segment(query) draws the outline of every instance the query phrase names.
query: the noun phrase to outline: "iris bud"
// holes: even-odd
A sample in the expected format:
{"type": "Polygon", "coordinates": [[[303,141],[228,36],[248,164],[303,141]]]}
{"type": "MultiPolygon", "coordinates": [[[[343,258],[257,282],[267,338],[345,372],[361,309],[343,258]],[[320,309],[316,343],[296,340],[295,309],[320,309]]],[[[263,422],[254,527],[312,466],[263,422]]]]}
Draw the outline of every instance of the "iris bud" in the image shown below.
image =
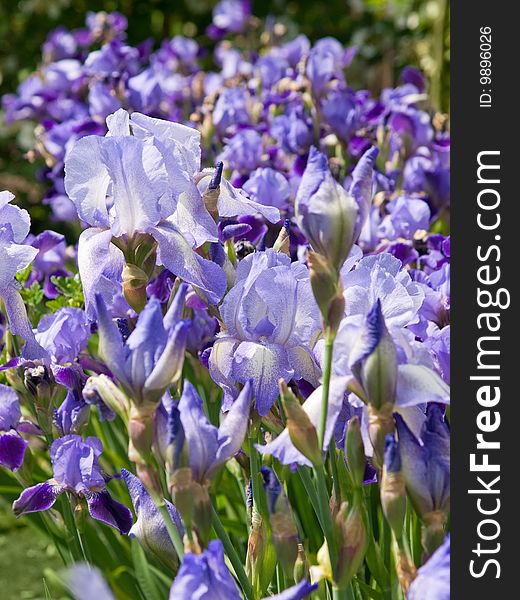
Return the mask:
{"type": "Polygon", "coordinates": [[[366,461],[363,442],[359,420],[358,416],[353,416],[348,423],[345,444],[345,450],[348,468],[355,488],[361,488],[363,483],[366,464],[366,461]]]}
{"type": "Polygon", "coordinates": [[[267,526],[265,522],[255,508],[253,508],[251,529],[248,541],[247,560],[247,572],[251,579],[255,597],[263,597],[273,576],[276,565],[276,553],[273,545],[270,540],[271,536],[267,526]]]}
{"type": "Polygon", "coordinates": [[[387,435],[385,441],[384,467],[382,475],[381,486],[381,501],[383,512],[395,535],[398,540],[402,537],[404,522],[406,511],[406,493],[404,477],[401,471],[401,461],[398,443],[392,435],[387,435]]]}
{"type": "Polygon", "coordinates": [[[350,509],[347,502],[343,502],[336,516],[335,520],[339,542],[339,549],[335,583],[340,588],[345,588],[362,565],[368,546],[367,532],[363,518],[361,503],[357,500],[350,509]]]}
{"type": "Polygon", "coordinates": [[[288,509],[287,511],[274,513],[270,518],[272,529],[272,539],[278,560],[283,570],[287,577],[292,578],[298,554],[298,533],[291,514],[288,509]]]}
{"type": "Polygon", "coordinates": [[[380,300],[377,300],[367,316],[364,324],[356,341],[350,357],[350,366],[354,376],[363,389],[364,395],[368,403],[369,427],[369,434],[375,453],[375,464],[382,467],[385,435],[394,432],[394,422],[392,416],[395,399],[397,380],[397,351],[392,338],[386,327],[381,308],[380,300]]]}
{"type": "Polygon", "coordinates": [[[312,147],[309,156],[308,162],[297,193],[295,205],[296,218],[299,227],[305,235],[314,251],[321,255],[332,270],[339,272],[353,245],[355,225],[358,214],[358,206],[355,200],[333,177],[329,169],[326,156],[312,147]]]}
{"type": "Polygon", "coordinates": [[[123,289],[124,296],[130,306],[138,313],[142,311],[146,304],[147,298],[146,288],[149,282],[149,278],[143,270],[136,265],[126,263],[122,271],[123,289]]]}
{"type": "Polygon", "coordinates": [[[320,449],[316,430],[309,417],[293,393],[288,387],[282,378],[279,383],[282,402],[286,416],[286,426],[292,443],[305,457],[309,459],[314,466],[318,466],[322,464],[322,453],[320,449]]]}

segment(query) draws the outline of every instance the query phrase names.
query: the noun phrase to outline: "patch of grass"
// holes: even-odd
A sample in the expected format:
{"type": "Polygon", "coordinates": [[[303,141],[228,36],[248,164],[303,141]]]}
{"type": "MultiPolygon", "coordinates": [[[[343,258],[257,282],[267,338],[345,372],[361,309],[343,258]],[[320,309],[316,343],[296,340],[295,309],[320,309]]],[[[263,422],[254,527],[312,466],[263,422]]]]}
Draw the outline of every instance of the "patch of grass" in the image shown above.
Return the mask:
{"type": "Polygon", "coordinates": [[[37,529],[15,519],[8,505],[0,501],[0,597],[4,600],[46,600],[43,571],[47,568],[59,570],[64,566],[52,543],[37,529]]]}

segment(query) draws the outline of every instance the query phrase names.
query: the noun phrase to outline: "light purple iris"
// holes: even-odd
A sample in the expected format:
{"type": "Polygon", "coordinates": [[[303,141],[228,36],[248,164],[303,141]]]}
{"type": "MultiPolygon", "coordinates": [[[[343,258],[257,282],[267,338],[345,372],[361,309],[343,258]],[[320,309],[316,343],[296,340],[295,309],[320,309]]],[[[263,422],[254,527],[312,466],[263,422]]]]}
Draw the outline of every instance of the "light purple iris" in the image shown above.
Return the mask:
{"type": "Polygon", "coordinates": [[[393,199],[385,206],[389,214],[383,219],[379,229],[379,235],[389,240],[393,240],[400,238],[412,239],[418,230],[428,230],[430,221],[430,210],[427,203],[420,199],[401,196],[393,199]]]}
{"type": "Polygon", "coordinates": [[[135,328],[124,342],[120,331],[113,322],[101,297],[96,296],[96,303],[100,341],[98,350],[110,369],[116,376],[134,402],[138,404],[144,401],[157,401],[182,369],[188,331],[188,323],[180,318],[187,286],[183,285],[179,289],[174,301],[164,317],[159,299],[152,297],[148,302],[139,317],[135,328]]]}
{"type": "Polygon", "coordinates": [[[450,600],[450,535],[448,534],[443,543],[423,566],[419,568],[417,575],[410,587],[408,594],[408,600],[450,600]]]}
{"type": "Polygon", "coordinates": [[[243,187],[244,191],[249,194],[252,199],[264,205],[274,206],[280,209],[287,208],[290,195],[290,185],[286,178],[282,173],[270,168],[259,168],[252,172],[249,178],[243,187]]]}
{"type": "Polygon", "coordinates": [[[224,391],[224,407],[229,408],[238,393],[237,384],[252,381],[255,405],[262,416],[268,412],[278,395],[278,379],[304,379],[316,385],[319,375],[312,353],[313,338],[318,334],[320,327],[319,313],[311,291],[308,270],[302,263],[291,263],[290,258],[269,248],[264,252],[258,252],[249,255],[238,264],[235,285],[227,295],[221,307],[221,314],[225,329],[217,338],[212,350],[209,363],[210,372],[214,380],[224,391]]]}
{"type": "Polygon", "coordinates": [[[99,458],[103,451],[103,447],[99,439],[90,436],[84,440],[79,435],[68,435],[54,441],[50,450],[50,454],[53,471],[53,478],[47,481],[25,489],[17,500],[13,504],[13,509],[16,516],[46,510],[52,507],[61,493],[68,492],[74,496],[86,499],[90,515],[94,518],[118,530],[123,534],[127,534],[132,525],[132,515],[128,508],[122,504],[112,499],[109,493],[105,488],[105,479],[98,462],[99,458]]]}
{"type": "Polygon", "coordinates": [[[38,324],[35,336],[40,345],[47,351],[51,359],[55,363],[63,365],[74,361],[79,354],[86,346],[91,334],[90,326],[84,311],[75,307],[62,307],[54,313],[43,316],[38,324]]]}
{"type": "Polygon", "coordinates": [[[250,124],[251,118],[247,109],[251,101],[246,90],[238,87],[232,87],[230,88],[224,88],[221,92],[215,104],[213,115],[213,122],[218,131],[223,134],[233,126],[250,124]]]}
{"type": "Polygon", "coordinates": [[[186,446],[189,463],[194,479],[200,483],[204,483],[211,479],[222,465],[239,451],[245,438],[249,419],[251,396],[251,384],[247,382],[223,420],[219,428],[211,424],[205,414],[202,407],[202,401],[195,388],[190,382],[185,381],[183,392],[177,406],[173,408],[170,420],[170,441],[176,449],[175,454],[181,451],[182,443],[186,446]]]}
{"type": "Polygon", "coordinates": [[[18,470],[21,466],[23,462],[28,442],[21,437],[18,430],[23,430],[23,426],[20,422],[22,417],[17,395],[13,389],[0,383],[0,465],[6,467],[12,471],[18,470]]]}
{"type": "MultiPolygon", "coordinates": [[[[65,186],[68,194],[76,206],[80,218],[91,226],[80,235],[78,251],[78,265],[86,300],[87,314],[93,315],[95,290],[99,288],[100,279],[113,284],[106,292],[110,296],[121,289],[113,279],[121,273],[125,259],[122,248],[129,252],[143,236],[149,236],[152,244],[158,243],[158,261],[175,274],[196,286],[213,302],[219,301],[226,289],[226,276],[219,266],[201,257],[192,249],[205,240],[197,239],[188,228],[194,219],[190,205],[194,196],[187,193],[195,187],[191,175],[200,161],[199,133],[188,127],[135,115],[132,122],[134,135],[131,135],[129,115],[121,110],[108,119],[109,132],[106,137],[88,136],[76,142],[65,161],[65,186]],[[116,239],[118,247],[111,242],[116,239]]],[[[200,232],[200,227],[195,227],[195,232],[200,232]]],[[[204,208],[200,199],[199,208],[204,208]]]]}
{"type": "Polygon", "coordinates": [[[329,169],[327,157],[312,146],[305,170],[296,197],[295,211],[298,225],[307,238],[313,250],[327,258],[332,266],[339,270],[349,254],[353,244],[363,226],[372,198],[372,185],[373,165],[378,152],[377,148],[371,147],[360,160],[353,173],[351,188],[348,192],[334,179],[329,169]]]}
{"type": "Polygon", "coordinates": [[[241,129],[234,135],[230,137],[219,159],[226,161],[230,169],[249,172],[257,168],[261,163],[263,148],[262,136],[254,129],[241,129]]]}
{"type": "MultiPolygon", "coordinates": [[[[222,544],[221,540],[213,540],[208,543],[208,548],[200,554],[189,553],[185,555],[183,562],[170,590],[169,600],[176,600],[182,598],[196,598],[202,600],[242,600],[242,596],[225,562],[222,544]]],[[[267,597],[279,600],[301,600],[309,595],[318,586],[309,584],[305,579],[301,582],[279,594],[267,597]]]]}
{"type": "Polygon", "coordinates": [[[211,540],[207,549],[200,554],[187,553],[170,590],[169,599],[174,600],[182,598],[198,598],[202,600],[243,600],[239,590],[225,562],[222,544],[221,540],[211,540]]]}
{"type": "MultiPolygon", "coordinates": [[[[65,269],[66,249],[66,241],[63,235],[50,230],[46,230],[33,238],[30,244],[38,250],[38,254],[36,255],[28,282],[30,284],[36,280],[43,280],[43,289],[46,296],[51,299],[57,296],[58,292],[51,280],[51,276],[66,276],[71,274],[65,269]]],[[[29,236],[26,241],[28,242],[32,236],[29,236]]]]}
{"type": "Polygon", "coordinates": [[[37,249],[23,243],[29,233],[30,225],[30,218],[28,212],[9,203],[14,199],[14,195],[7,191],[2,191],[0,195],[0,299],[3,301],[11,332],[23,338],[26,342],[21,355],[28,359],[39,358],[46,353],[36,340],[26,313],[25,306],[18,290],[19,286],[15,279],[16,274],[26,269],[38,253],[37,249]]]}
{"type": "Polygon", "coordinates": [[[85,401],[79,391],[74,391],[68,390],[65,398],[58,408],[54,410],[53,422],[60,432],[62,436],[70,434],[78,434],[87,422],[89,414],[89,406],[85,401]]]}
{"type": "Polygon", "coordinates": [[[435,511],[449,512],[450,492],[450,434],[448,425],[439,406],[435,404],[429,404],[427,414],[427,418],[423,426],[419,439],[414,435],[400,415],[395,415],[399,442],[399,446],[402,462],[402,471],[405,479],[406,487],[414,508],[421,517],[435,511]]]}
{"type": "Polygon", "coordinates": [[[243,31],[251,14],[251,0],[221,0],[215,7],[213,11],[213,16],[212,23],[207,29],[208,35],[214,39],[219,39],[229,33],[238,33],[243,31]]]}
{"type": "MultiPolygon", "coordinates": [[[[224,561],[223,551],[219,540],[215,540],[209,543],[209,548],[199,555],[190,553],[186,554],[183,564],[171,588],[169,598],[177,600],[193,597],[199,600],[242,600],[240,593],[224,561]]],[[[75,600],[116,600],[107,583],[98,569],[84,563],[77,563],[65,573],[65,581],[75,600]]],[[[297,584],[280,593],[266,597],[262,600],[302,600],[317,588],[317,584],[311,584],[304,579],[297,584]]]]}
{"type": "MultiPolygon", "coordinates": [[[[137,518],[136,522],[132,526],[128,535],[137,539],[143,548],[154,555],[165,564],[171,567],[177,567],[178,559],[163,519],[153,500],[139,479],[134,475],[125,469],[121,469],[121,474],[127,486],[137,518]]],[[[179,515],[175,507],[169,502],[165,500],[168,511],[179,532],[181,539],[184,534],[184,529],[179,515]]]]}

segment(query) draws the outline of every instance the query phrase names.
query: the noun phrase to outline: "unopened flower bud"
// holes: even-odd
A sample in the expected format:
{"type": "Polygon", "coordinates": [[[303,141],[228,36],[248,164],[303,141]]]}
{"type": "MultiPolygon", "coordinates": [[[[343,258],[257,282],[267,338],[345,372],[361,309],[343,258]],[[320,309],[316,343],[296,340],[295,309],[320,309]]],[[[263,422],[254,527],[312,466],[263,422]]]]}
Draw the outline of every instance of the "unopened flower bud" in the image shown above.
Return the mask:
{"type": "Polygon", "coordinates": [[[201,484],[193,479],[192,470],[188,466],[174,471],[170,477],[169,485],[170,491],[176,507],[179,512],[187,530],[194,528],[197,532],[202,544],[206,545],[209,540],[211,529],[211,503],[208,484],[201,484]]]}
{"type": "Polygon", "coordinates": [[[309,564],[305,552],[303,544],[299,542],[298,547],[298,552],[296,560],[294,565],[293,576],[296,583],[300,582],[303,579],[308,579],[309,573],[309,564]]]}
{"type": "Polygon", "coordinates": [[[338,534],[339,544],[339,548],[338,559],[335,576],[335,583],[341,588],[345,588],[362,565],[368,546],[368,542],[365,524],[363,518],[361,503],[358,501],[350,508],[347,503],[343,502],[336,516],[335,521],[338,534]]]}
{"type": "Polygon", "coordinates": [[[219,161],[215,167],[215,171],[206,190],[202,195],[203,201],[206,208],[215,221],[218,221],[219,216],[217,204],[220,194],[220,186],[223,170],[223,162],[219,161]]]}
{"type": "Polygon", "coordinates": [[[344,300],[341,282],[336,272],[327,262],[323,256],[314,252],[308,252],[308,260],[311,286],[325,326],[335,332],[338,328],[344,313],[344,300]]]}
{"type": "Polygon", "coordinates": [[[417,573],[417,569],[411,559],[403,550],[399,549],[397,552],[397,566],[396,564],[397,575],[402,589],[405,595],[407,594],[412,582],[415,578],[417,573]]]}
{"type": "Polygon", "coordinates": [[[290,220],[286,219],[283,225],[273,246],[273,249],[277,251],[285,254],[290,255],[290,238],[289,234],[290,228],[290,220]]]}
{"type": "Polygon", "coordinates": [[[128,398],[108,376],[103,374],[89,377],[83,389],[82,395],[87,404],[96,404],[101,413],[106,417],[114,413],[120,416],[123,420],[127,421],[130,404],[128,398]],[[104,407],[99,405],[104,403],[104,407]]]}
{"type": "Polygon", "coordinates": [[[351,249],[354,242],[354,232],[358,211],[358,205],[354,199],[333,177],[328,166],[327,157],[312,146],[309,156],[308,162],[296,196],[295,207],[296,217],[299,228],[303,231],[314,251],[322,255],[331,269],[339,272],[351,249]]]}
{"type": "Polygon", "coordinates": [[[154,415],[155,411],[155,404],[149,403],[140,405],[131,404],[130,413],[128,426],[129,442],[129,446],[128,455],[131,461],[138,463],[149,463],[154,439],[155,423],[154,415]]]}
{"type": "Polygon", "coordinates": [[[251,579],[255,597],[263,597],[273,576],[276,565],[276,553],[270,538],[271,537],[266,524],[256,509],[253,509],[251,529],[248,541],[247,558],[247,572],[251,579]]]}
{"type": "Polygon", "coordinates": [[[382,468],[384,461],[384,455],[385,439],[388,434],[393,434],[395,427],[393,416],[393,404],[387,404],[380,410],[376,409],[373,405],[369,404],[367,409],[368,413],[368,427],[369,437],[374,451],[373,462],[376,467],[382,468]]]}
{"type": "Polygon", "coordinates": [[[279,383],[282,402],[286,416],[286,426],[292,443],[313,465],[318,466],[322,464],[322,453],[320,449],[316,430],[309,417],[293,393],[288,387],[282,378],[279,383]]]}
{"type": "Polygon", "coordinates": [[[353,416],[348,423],[345,444],[345,451],[348,468],[355,488],[360,488],[363,484],[366,462],[364,447],[359,420],[358,416],[353,416]]]}
{"type": "Polygon", "coordinates": [[[406,511],[406,493],[404,477],[401,471],[401,461],[398,444],[393,435],[387,435],[385,439],[384,467],[382,475],[381,486],[381,501],[383,512],[395,535],[398,540],[401,538],[403,530],[406,511]]]}
{"type": "Polygon", "coordinates": [[[149,282],[149,278],[145,272],[136,265],[127,263],[123,268],[122,275],[124,296],[130,306],[138,313],[142,311],[146,304],[147,298],[146,288],[149,282]]]}
{"type": "Polygon", "coordinates": [[[382,313],[380,300],[378,299],[367,315],[365,323],[356,341],[350,357],[350,366],[353,374],[361,384],[366,394],[369,404],[378,410],[389,404],[394,405],[397,381],[397,351],[392,338],[386,327],[384,317],[382,313]]]}
{"type": "Polygon", "coordinates": [[[295,565],[298,555],[298,533],[292,517],[289,511],[273,513],[270,518],[272,529],[272,539],[279,562],[283,570],[287,577],[292,578],[295,565]]]}

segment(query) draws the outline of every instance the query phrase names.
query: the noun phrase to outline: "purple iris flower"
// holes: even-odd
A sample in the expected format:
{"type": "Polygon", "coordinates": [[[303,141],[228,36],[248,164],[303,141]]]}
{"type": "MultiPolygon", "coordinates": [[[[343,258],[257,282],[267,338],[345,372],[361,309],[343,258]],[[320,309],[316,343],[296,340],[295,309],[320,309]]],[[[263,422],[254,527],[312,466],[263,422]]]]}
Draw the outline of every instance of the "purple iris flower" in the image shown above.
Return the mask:
{"type": "Polygon", "coordinates": [[[305,578],[295,585],[275,595],[264,598],[263,600],[302,600],[310,595],[313,591],[317,589],[318,585],[317,583],[313,584],[309,583],[305,578]]]}
{"type": "MultiPolygon", "coordinates": [[[[217,540],[213,540],[202,554],[186,554],[183,564],[177,575],[169,595],[170,600],[188,598],[191,593],[200,600],[241,600],[242,597],[225,563],[221,542],[217,540]]],[[[65,581],[75,600],[89,600],[94,597],[98,600],[115,600],[115,597],[99,570],[83,563],[77,563],[65,573],[65,581]]],[[[308,597],[310,593],[316,589],[318,584],[311,584],[304,579],[297,584],[278,594],[266,597],[262,600],[302,600],[308,597]]]]}
{"type": "Polygon", "coordinates": [[[72,596],[76,600],[90,600],[94,598],[97,600],[116,600],[108,584],[99,570],[90,564],[77,562],[72,565],[64,574],[64,580],[72,596]]]}
{"type": "Polygon", "coordinates": [[[188,323],[180,318],[187,286],[182,285],[164,318],[159,300],[153,296],[140,314],[135,328],[124,342],[120,332],[112,320],[101,297],[96,296],[96,306],[98,318],[100,354],[123,386],[132,400],[137,404],[146,401],[157,402],[164,392],[179,375],[183,365],[188,329],[188,323]]]}
{"type": "MultiPolygon", "coordinates": [[[[178,558],[165,525],[164,520],[151,497],[140,480],[126,469],[122,469],[121,474],[127,486],[137,518],[128,533],[129,537],[135,537],[144,548],[158,558],[165,564],[175,568],[178,564],[178,558]]],[[[169,502],[165,500],[168,511],[179,532],[181,539],[184,534],[184,529],[179,515],[175,507],[169,502]]]]}
{"type": "Polygon", "coordinates": [[[83,426],[87,423],[89,414],[89,406],[80,394],[72,391],[68,390],[65,398],[61,404],[54,412],[53,422],[62,436],[70,434],[79,434],[83,426]]]}
{"type": "Polygon", "coordinates": [[[420,199],[400,196],[393,199],[387,204],[386,209],[389,214],[382,222],[379,228],[379,234],[383,237],[389,240],[393,240],[400,238],[412,239],[418,230],[428,230],[430,221],[430,210],[427,203],[420,199]]]}
{"type": "Polygon", "coordinates": [[[450,600],[450,535],[448,534],[443,543],[423,566],[419,568],[417,575],[410,587],[408,594],[408,600],[450,600]]]}
{"type": "Polygon", "coordinates": [[[28,442],[21,437],[18,430],[23,430],[23,424],[20,423],[22,417],[17,394],[13,389],[0,383],[0,465],[8,468],[12,471],[18,470],[23,463],[25,452],[28,442]]]}
{"type": "Polygon", "coordinates": [[[228,412],[219,428],[211,424],[204,413],[202,406],[202,401],[195,388],[189,381],[185,381],[183,392],[177,406],[172,413],[170,433],[174,446],[183,441],[186,445],[189,463],[194,479],[200,483],[204,483],[210,480],[221,466],[239,451],[246,436],[250,409],[252,386],[247,382],[228,412]]]}
{"type": "Polygon", "coordinates": [[[243,31],[251,15],[251,0],[222,0],[214,7],[213,14],[212,24],[207,28],[207,32],[210,37],[214,39],[219,39],[230,33],[239,33],[243,31]]]}
{"type": "Polygon", "coordinates": [[[227,286],[225,274],[219,266],[203,258],[192,249],[197,244],[192,236],[186,237],[182,230],[182,214],[174,216],[180,199],[171,192],[174,188],[179,195],[182,190],[172,186],[174,173],[188,187],[191,179],[185,170],[193,168],[193,162],[200,160],[199,133],[182,125],[150,120],[159,128],[163,123],[168,135],[174,136],[171,151],[179,149],[177,161],[165,148],[161,140],[146,139],[150,132],[141,130],[142,135],[130,135],[130,124],[127,112],[119,111],[108,121],[109,133],[106,137],[88,136],[76,142],[65,162],[65,186],[78,211],[80,218],[91,226],[80,235],[78,251],[78,266],[83,285],[88,315],[92,317],[94,296],[100,278],[109,270],[120,275],[124,262],[122,248],[130,248],[144,236],[145,243],[158,245],[158,260],[170,271],[201,289],[211,302],[217,302],[223,295],[227,286]],[[119,248],[111,242],[118,239],[119,248]]]}
{"type": "Polygon", "coordinates": [[[187,553],[170,590],[169,599],[174,600],[181,598],[198,598],[202,600],[243,600],[239,590],[224,560],[224,554],[221,540],[213,540],[208,543],[208,548],[200,554],[187,553]]]}
{"type": "Polygon", "coordinates": [[[219,334],[211,352],[209,367],[214,381],[224,389],[224,407],[229,408],[239,392],[237,384],[252,381],[256,407],[262,416],[267,413],[278,396],[278,379],[304,379],[316,385],[319,377],[312,351],[313,339],[320,330],[319,312],[311,291],[308,269],[302,263],[291,263],[290,258],[271,249],[246,256],[238,265],[235,284],[222,303],[221,314],[225,330],[219,334]]]}
{"type": "MultiPolygon", "coordinates": [[[[47,229],[32,239],[31,245],[37,249],[38,253],[34,259],[33,266],[28,283],[29,284],[36,280],[43,280],[43,289],[47,297],[52,299],[57,297],[58,293],[54,285],[51,281],[51,276],[66,276],[70,273],[65,269],[66,251],[66,241],[63,235],[47,229]]],[[[29,242],[30,235],[26,241],[29,242]]]]}
{"type": "Polygon", "coordinates": [[[380,254],[366,257],[360,260],[355,269],[346,272],[342,270],[342,278],[344,290],[346,316],[366,315],[377,300],[380,300],[382,312],[387,326],[390,331],[397,330],[417,321],[417,314],[424,301],[424,293],[420,286],[412,280],[407,270],[403,269],[400,261],[388,253],[380,254]]]}
{"type": "Polygon", "coordinates": [[[331,89],[321,101],[321,106],[323,117],[337,136],[343,140],[348,141],[359,126],[359,110],[357,105],[355,93],[348,88],[344,89],[331,89]]]}
{"type": "Polygon", "coordinates": [[[274,206],[280,209],[287,208],[290,195],[290,186],[285,176],[280,172],[270,168],[259,168],[252,172],[248,180],[243,186],[243,190],[250,195],[252,199],[261,204],[270,206],[274,206]]]}
{"type": "Polygon", "coordinates": [[[47,481],[25,489],[17,500],[13,504],[13,509],[16,516],[46,510],[52,507],[60,494],[67,492],[76,497],[86,499],[91,517],[119,530],[123,534],[127,534],[132,525],[132,515],[128,508],[122,504],[112,499],[109,493],[105,488],[105,478],[98,463],[99,457],[103,451],[103,447],[99,439],[90,436],[84,440],[79,435],[68,435],[54,441],[50,450],[50,454],[53,471],[53,478],[47,481]]]}
{"type": "Polygon", "coordinates": [[[261,135],[253,129],[241,129],[233,136],[228,141],[220,157],[228,163],[230,168],[234,170],[240,170],[251,171],[257,168],[261,163],[263,148],[263,144],[261,135]]]}
{"type": "Polygon", "coordinates": [[[353,57],[353,53],[345,49],[338,40],[330,37],[326,37],[319,40],[314,46],[310,52],[306,69],[307,76],[311,83],[314,95],[319,98],[324,92],[328,83],[334,79],[344,84],[343,69],[347,67],[353,57]]]}
{"type": "Polygon", "coordinates": [[[54,313],[45,315],[40,319],[35,336],[37,341],[48,353],[52,362],[62,365],[73,362],[86,346],[91,334],[90,325],[84,311],[75,307],[61,307],[54,313]]]}
{"type": "Polygon", "coordinates": [[[24,339],[25,343],[22,354],[26,359],[39,358],[46,353],[36,340],[26,312],[25,306],[18,290],[18,284],[15,279],[16,274],[26,269],[38,253],[37,249],[23,243],[29,233],[30,225],[30,218],[27,211],[10,204],[15,195],[3,190],[0,194],[0,298],[3,302],[11,331],[14,335],[18,335],[24,339]]]}
{"type": "Polygon", "coordinates": [[[233,126],[240,125],[246,125],[251,122],[251,118],[249,114],[248,107],[251,101],[246,90],[237,86],[232,88],[224,88],[218,98],[213,111],[213,122],[218,131],[223,134],[233,126]]]}
{"type": "Polygon", "coordinates": [[[407,490],[413,505],[418,514],[422,517],[434,511],[448,512],[450,499],[450,436],[449,427],[439,406],[435,404],[429,404],[427,412],[427,418],[423,426],[419,439],[414,435],[400,415],[395,415],[403,473],[407,490]]]}
{"type": "Polygon", "coordinates": [[[304,115],[303,111],[295,109],[286,114],[279,115],[274,118],[270,126],[270,133],[280,147],[290,153],[294,153],[298,155],[303,155],[308,152],[313,140],[312,125],[309,119],[304,115]]]}
{"type": "Polygon", "coordinates": [[[307,165],[297,192],[295,209],[298,225],[314,250],[328,259],[330,264],[339,270],[346,259],[354,242],[362,228],[372,199],[372,182],[373,166],[378,150],[374,147],[368,150],[360,160],[353,173],[352,184],[348,193],[334,178],[329,169],[327,157],[312,146],[307,165]]]}
{"type": "Polygon", "coordinates": [[[439,373],[445,382],[448,384],[450,383],[450,327],[449,325],[441,329],[437,329],[430,333],[424,342],[430,351],[434,358],[435,365],[439,373]]]}

